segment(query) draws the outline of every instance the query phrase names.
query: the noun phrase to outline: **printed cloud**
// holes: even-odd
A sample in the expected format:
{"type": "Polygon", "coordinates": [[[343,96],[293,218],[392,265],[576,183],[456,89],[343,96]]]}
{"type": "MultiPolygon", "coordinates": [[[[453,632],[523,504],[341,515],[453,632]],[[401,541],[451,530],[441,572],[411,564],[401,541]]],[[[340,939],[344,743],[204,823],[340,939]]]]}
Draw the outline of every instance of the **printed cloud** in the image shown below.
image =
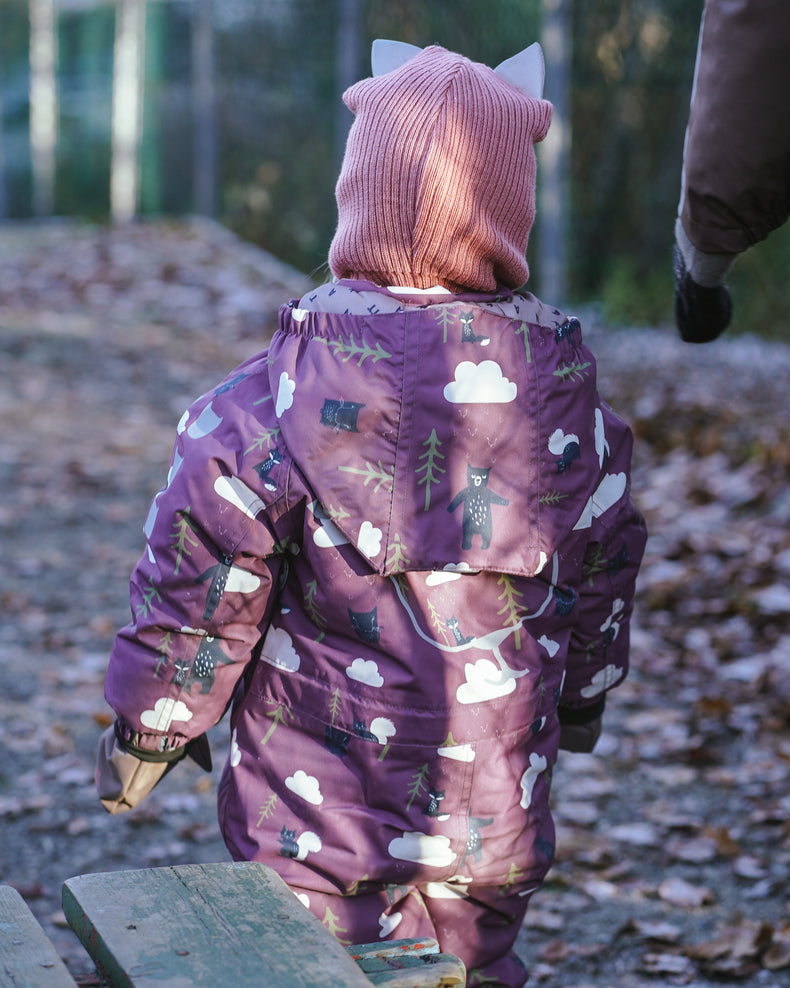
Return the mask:
{"type": "Polygon", "coordinates": [[[455,380],[444,387],[444,396],[447,401],[453,403],[507,403],[515,400],[517,392],[516,384],[510,381],[505,377],[499,364],[492,360],[485,360],[478,364],[468,361],[463,361],[455,368],[455,380]]]}
{"type": "Polygon", "coordinates": [[[293,645],[291,637],[282,629],[270,626],[265,638],[261,652],[261,658],[270,664],[285,671],[293,672],[299,669],[301,660],[293,645]]]}
{"type": "Polygon", "coordinates": [[[447,867],[451,864],[455,857],[450,845],[449,838],[441,835],[427,835],[421,832],[404,832],[403,837],[392,840],[389,846],[389,852],[391,856],[401,860],[405,860],[436,867],[447,867]]]}
{"type": "Polygon", "coordinates": [[[383,677],[380,675],[377,663],[372,660],[365,660],[361,658],[356,658],[346,670],[347,676],[351,679],[364,684],[375,687],[381,687],[384,683],[383,677]]]}
{"type": "Polygon", "coordinates": [[[256,575],[234,565],[230,569],[227,575],[227,581],[225,587],[225,592],[233,592],[245,594],[254,593],[260,586],[260,578],[256,575]]]}
{"type": "Polygon", "coordinates": [[[165,697],[161,697],[155,701],[154,708],[143,711],[140,718],[143,725],[149,729],[162,732],[167,731],[173,721],[187,722],[192,719],[193,714],[183,701],[165,697]]]}
{"type": "Polygon", "coordinates": [[[376,738],[379,743],[383,745],[387,744],[390,738],[394,736],[396,732],[396,728],[392,721],[387,718],[382,717],[378,717],[373,719],[370,725],[369,730],[376,738]]]}
{"type": "Polygon", "coordinates": [[[334,523],[327,519],[322,521],[321,526],[314,531],[313,536],[314,543],[320,548],[329,548],[347,543],[349,541],[346,537],[334,523]]]}
{"type": "Polygon", "coordinates": [[[152,534],[159,509],[157,497],[152,501],[143,529],[146,538],[150,538],[152,534]]]}
{"type": "Polygon", "coordinates": [[[548,440],[548,448],[551,453],[556,456],[561,456],[569,444],[579,444],[579,440],[577,434],[565,434],[562,429],[558,428],[551,434],[548,440]]]}
{"type": "Polygon", "coordinates": [[[603,692],[623,677],[623,669],[610,664],[603,669],[598,671],[592,678],[591,683],[587,686],[582,688],[580,692],[586,698],[594,697],[603,692]]]}
{"type": "Polygon", "coordinates": [[[237,477],[231,477],[219,476],[214,483],[214,490],[218,495],[249,517],[253,518],[266,506],[256,493],[237,477]]]}
{"type": "Polygon", "coordinates": [[[280,376],[275,411],[278,418],[282,415],[283,412],[291,408],[293,403],[293,397],[296,387],[295,381],[291,380],[287,372],[283,371],[280,376]]]}
{"type": "Polygon", "coordinates": [[[609,451],[609,445],[605,435],[605,428],[603,414],[600,408],[596,408],[595,413],[595,445],[599,458],[599,463],[602,467],[605,457],[609,451]]]}
{"type": "Polygon", "coordinates": [[[619,621],[616,620],[621,614],[625,606],[624,600],[617,598],[613,602],[611,613],[600,627],[600,631],[604,633],[611,628],[613,629],[613,640],[619,633],[619,621]]]}
{"type": "Polygon", "coordinates": [[[446,744],[438,748],[437,752],[439,756],[449,758],[456,761],[463,762],[470,762],[474,760],[475,756],[474,748],[469,743],[457,745],[450,745],[446,744]]]}
{"type": "Polygon", "coordinates": [[[472,881],[472,878],[460,875],[456,875],[444,882],[428,882],[422,888],[423,892],[428,898],[439,899],[448,899],[455,900],[468,897],[468,887],[472,881]]]}
{"type": "Polygon", "coordinates": [[[606,474],[593,496],[593,517],[599,517],[617,503],[625,492],[627,481],[625,473],[606,474]]]}
{"type": "Polygon", "coordinates": [[[380,938],[386,938],[399,926],[403,918],[402,912],[395,912],[390,914],[382,913],[378,919],[380,930],[380,938]]]}
{"type": "Polygon", "coordinates": [[[187,434],[190,438],[195,439],[202,438],[214,431],[222,422],[222,418],[218,416],[214,411],[210,402],[201,412],[197,418],[187,429],[187,434]]]}
{"type": "Polygon", "coordinates": [[[458,702],[468,704],[496,699],[512,692],[515,688],[515,679],[511,676],[505,675],[495,663],[488,659],[480,659],[475,664],[467,663],[465,666],[466,682],[459,687],[456,694],[458,702]]]}
{"type": "Polygon", "coordinates": [[[461,562],[459,563],[451,563],[444,566],[442,570],[435,570],[430,572],[426,579],[426,585],[431,587],[436,586],[459,579],[465,574],[476,575],[479,571],[471,568],[468,563],[461,562]]]}
{"type": "Polygon", "coordinates": [[[546,650],[550,657],[554,657],[559,649],[559,643],[549,638],[544,634],[538,639],[538,643],[546,650]]]}
{"type": "Polygon", "coordinates": [[[323,801],[323,796],[320,791],[320,787],[318,779],[312,776],[307,775],[303,770],[297,770],[294,775],[286,778],[285,783],[287,788],[310,804],[315,805],[320,805],[323,801]]]}
{"type": "Polygon", "coordinates": [[[233,768],[237,767],[241,761],[241,751],[237,742],[237,731],[235,728],[232,733],[231,740],[230,763],[233,768]]]}
{"type": "Polygon", "coordinates": [[[530,808],[534,786],[538,776],[546,770],[548,763],[546,757],[533,752],[530,755],[530,766],[523,774],[521,780],[522,795],[520,805],[525,809],[530,808]]]}
{"type": "Polygon", "coordinates": [[[625,473],[607,474],[602,480],[595,492],[588,501],[579,520],[574,527],[574,531],[590,527],[593,518],[599,517],[617,503],[625,492],[627,481],[625,473]]]}
{"type": "Polygon", "coordinates": [[[322,843],[318,835],[310,831],[306,831],[297,838],[297,843],[299,851],[295,860],[303,861],[310,852],[319,852],[322,848],[322,843]]]}
{"type": "Polygon", "coordinates": [[[366,520],[362,524],[359,531],[357,546],[362,553],[369,558],[372,559],[380,553],[381,549],[382,531],[378,528],[373,526],[371,522],[366,520]]]}

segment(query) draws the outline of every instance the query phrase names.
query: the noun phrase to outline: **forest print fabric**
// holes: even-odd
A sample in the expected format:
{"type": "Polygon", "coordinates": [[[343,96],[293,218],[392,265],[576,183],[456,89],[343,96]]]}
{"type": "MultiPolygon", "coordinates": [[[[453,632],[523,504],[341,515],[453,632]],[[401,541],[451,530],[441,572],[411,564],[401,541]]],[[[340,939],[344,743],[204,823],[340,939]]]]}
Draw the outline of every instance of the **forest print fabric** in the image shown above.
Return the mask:
{"type": "Polygon", "coordinates": [[[280,326],[268,350],[248,360],[183,415],[167,485],[155,498],[146,524],[147,548],[131,579],[133,622],[117,636],[105,688],[126,740],[151,751],[180,746],[218,722],[232,698],[232,746],[219,791],[219,822],[233,858],[262,860],[277,869],[309,908],[344,942],[433,934],[470,967],[469,983],[521,985],[526,974],[510,950],[529,898],[551,866],[555,838],[547,800],[559,735],[558,709],[595,707],[626,674],[634,584],[645,541],[644,525],[629,496],[630,432],[597,395],[594,358],[582,342],[580,325],[529,295],[413,295],[341,281],[282,308],[280,326]]]}

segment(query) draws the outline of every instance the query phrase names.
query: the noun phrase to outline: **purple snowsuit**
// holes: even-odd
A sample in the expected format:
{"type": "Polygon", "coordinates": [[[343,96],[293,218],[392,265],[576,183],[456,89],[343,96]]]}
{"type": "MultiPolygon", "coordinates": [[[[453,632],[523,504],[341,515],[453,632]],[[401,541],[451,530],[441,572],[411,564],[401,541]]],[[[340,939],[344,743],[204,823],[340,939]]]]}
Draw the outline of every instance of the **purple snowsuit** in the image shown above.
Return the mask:
{"type": "Polygon", "coordinates": [[[554,832],[547,799],[558,748],[559,718],[600,711],[604,693],[626,675],[634,584],[647,533],[629,495],[631,433],[596,393],[594,357],[582,343],[579,324],[528,295],[399,295],[362,282],[339,282],[285,307],[271,346],[236,369],[182,418],[167,487],[157,495],[146,523],[147,550],[132,576],[133,623],[118,633],[105,691],[127,742],[153,751],[182,746],[218,722],[232,698],[232,745],[218,796],[222,832],[232,856],[271,864],[342,942],[432,934],[467,963],[470,983],[522,985],[526,973],[511,951],[531,893],[539,886],[553,859],[554,832]]]}

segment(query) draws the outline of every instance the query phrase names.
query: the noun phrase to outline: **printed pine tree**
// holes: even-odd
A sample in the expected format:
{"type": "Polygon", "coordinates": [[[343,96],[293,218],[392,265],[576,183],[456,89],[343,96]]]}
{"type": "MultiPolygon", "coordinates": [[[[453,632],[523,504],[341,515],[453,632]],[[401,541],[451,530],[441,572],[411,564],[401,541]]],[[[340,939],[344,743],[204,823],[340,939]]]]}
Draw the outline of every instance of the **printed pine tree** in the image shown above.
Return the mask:
{"type": "Polygon", "coordinates": [[[449,634],[446,623],[440,616],[430,599],[429,598],[428,603],[430,623],[442,638],[445,644],[450,645],[449,634]]]}
{"type": "Polygon", "coordinates": [[[159,656],[154,672],[155,676],[159,676],[163,666],[167,666],[171,660],[173,649],[172,641],[173,637],[171,632],[167,631],[161,636],[157,653],[159,656]]]}
{"type": "Polygon", "coordinates": [[[180,512],[172,530],[171,548],[176,552],[176,563],[173,574],[178,576],[184,556],[191,556],[191,549],[196,548],[199,544],[198,540],[192,536],[193,528],[189,507],[180,512]]]}
{"type": "Polygon", "coordinates": [[[451,312],[447,306],[441,305],[436,307],[435,318],[442,328],[443,334],[443,342],[447,344],[448,334],[448,328],[452,325],[455,320],[455,314],[451,312]]]}
{"type": "Polygon", "coordinates": [[[505,601],[504,605],[496,614],[505,616],[502,627],[515,627],[514,642],[517,649],[521,648],[520,629],[524,608],[517,602],[516,598],[522,598],[523,594],[514,587],[509,575],[503,574],[498,579],[497,584],[504,587],[502,593],[498,596],[498,600],[505,601]]]}
{"type": "Polygon", "coordinates": [[[563,380],[570,379],[580,381],[589,375],[589,370],[592,366],[590,361],[586,361],[582,362],[577,360],[570,364],[564,364],[554,370],[553,375],[558,377],[563,380]]]}
{"type": "Polygon", "coordinates": [[[427,778],[430,766],[426,763],[412,776],[412,780],[408,790],[410,797],[407,803],[407,809],[410,809],[413,802],[419,796],[427,793],[428,785],[427,778]]]}
{"type": "Polygon", "coordinates": [[[517,881],[524,873],[523,871],[518,868],[515,862],[511,862],[505,881],[499,888],[500,894],[505,896],[517,881]]]}
{"type": "Polygon", "coordinates": [[[260,453],[266,450],[270,450],[274,448],[281,432],[280,427],[278,425],[272,429],[258,429],[258,435],[244,452],[245,457],[253,451],[260,453]]]}
{"type": "Polygon", "coordinates": [[[406,557],[403,545],[399,535],[395,533],[393,542],[388,545],[387,550],[387,564],[391,572],[402,572],[408,569],[410,560],[406,557]]]}
{"type": "Polygon", "coordinates": [[[430,505],[430,494],[431,486],[439,483],[439,477],[435,475],[446,473],[445,468],[440,466],[438,461],[446,459],[444,455],[439,452],[439,448],[442,444],[433,428],[430,435],[422,445],[428,447],[425,453],[421,454],[418,459],[426,461],[414,471],[418,474],[424,471],[424,476],[418,480],[418,485],[425,485],[425,505],[424,510],[428,512],[430,505]]]}
{"type": "Polygon", "coordinates": [[[282,539],[275,542],[273,548],[274,553],[278,555],[284,555],[292,541],[289,535],[285,535],[282,539]]]}
{"type": "Polygon", "coordinates": [[[332,521],[336,523],[349,518],[350,514],[347,510],[341,507],[337,508],[332,505],[325,505],[325,511],[332,521]]]}
{"type": "Polygon", "coordinates": [[[364,485],[366,488],[370,482],[375,482],[374,491],[376,493],[383,487],[388,491],[392,490],[394,471],[394,467],[389,470],[383,467],[381,460],[379,460],[377,467],[368,461],[365,464],[365,468],[360,468],[341,465],[337,468],[341,471],[359,475],[365,478],[364,485]]]}
{"type": "Polygon", "coordinates": [[[588,581],[588,585],[592,586],[594,577],[600,573],[605,572],[608,568],[608,560],[603,547],[600,543],[596,543],[594,548],[585,559],[583,565],[583,575],[588,581]]]}
{"type": "Polygon", "coordinates": [[[294,715],[284,704],[280,704],[272,711],[266,713],[266,716],[273,719],[273,722],[265,735],[260,742],[262,746],[266,745],[272,736],[277,726],[285,722],[286,716],[292,720],[294,719],[294,715]]]}
{"type": "Polygon", "coordinates": [[[324,636],[327,620],[315,603],[315,595],[317,591],[317,580],[312,580],[306,584],[307,593],[305,597],[305,609],[308,615],[314,624],[321,631],[315,641],[320,642],[324,636]]]}
{"type": "Polygon", "coordinates": [[[540,496],[539,501],[540,505],[555,505],[566,498],[570,495],[561,493],[555,489],[546,492],[540,496]]]}
{"type": "Polygon", "coordinates": [[[269,818],[273,815],[278,799],[277,794],[272,793],[266,803],[261,805],[259,808],[259,815],[256,826],[260,827],[265,819],[269,818]]]}
{"type": "Polygon", "coordinates": [[[337,940],[343,945],[350,946],[352,942],[350,939],[344,939],[339,933],[348,933],[347,929],[339,926],[339,917],[333,913],[327,905],[324,919],[322,923],[337,940]]]}
{"type": "Polygon", "coordinates": [[[500,984],[498,979],[487,976],[479,969],[473,969],[467,972],[467,988],[486,988],[486,986],[496,986],[500,984]]]}
{"type": "Polygon", "coordinates": [[[142,618],[147,617],[151,613],[154,602],[161,603],[161,597],[153,582],[149,579],[145,588],[142,593],[142,602],[136,606],[135,611],[138,618],[142,618]]]}
{"type": "Polygon", "coordinates": [[[335,356],[339,356],[344,363],[356,358],[357,366],[361,366],[366,359],[370,359],[373,364],[383,359],[391,359],[392,355],[382,348],[381,344],[377,343],[375,349],[365,342],[357,344],[354,339],[353,335],[349,335],[349,344],[339,340],[330,341],[329,345],[335,356]]]}
{"type": "Polygon", "coordinates": [[[529,337],[528,323],[522,321],[515,331],[517,335],[522,336],[524,342],[525,350],[526,362],[531,364],[531,347],[529,337]]]}
{"type": "Polygon", "coordinates": [[[358,879],[351,884],[348,889],[347,895],[357,895],[359,891],[360,885],[369,881],[369,875],[366,873],[358,879]]]}
{"type": "Polygon", "coordinates": [[[334,725],[336,717],[339,713],[341,704],[339,688],[336,687],[332,694],[330,704],[330,708],[329,710],[331,718],[331,724],[334,725]]]}

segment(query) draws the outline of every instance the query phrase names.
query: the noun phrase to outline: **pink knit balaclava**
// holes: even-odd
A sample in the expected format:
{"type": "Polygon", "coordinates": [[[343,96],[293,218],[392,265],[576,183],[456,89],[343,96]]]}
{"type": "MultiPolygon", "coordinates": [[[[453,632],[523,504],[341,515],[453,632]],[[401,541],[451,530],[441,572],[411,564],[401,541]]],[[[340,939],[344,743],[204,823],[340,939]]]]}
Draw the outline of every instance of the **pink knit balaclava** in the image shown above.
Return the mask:
{"type": "Polygon", "coordinates": [[[404,285],[424,289],[439,285],[453,292],[466,290],[490,292],[501,286],[518,289],[530,274],[524,255],[535,214],[536,143],[544,138],[551,122],[552,104],[524,93],[499,73],[488,67],[434,45],[419,52],[395,70],[356,83],[342,97],[356,117],[349,134],[342,168],[337,185],[338,225],[329,253],[330,268],[337,278],[360,278],[384,285],[404,285]]]}

